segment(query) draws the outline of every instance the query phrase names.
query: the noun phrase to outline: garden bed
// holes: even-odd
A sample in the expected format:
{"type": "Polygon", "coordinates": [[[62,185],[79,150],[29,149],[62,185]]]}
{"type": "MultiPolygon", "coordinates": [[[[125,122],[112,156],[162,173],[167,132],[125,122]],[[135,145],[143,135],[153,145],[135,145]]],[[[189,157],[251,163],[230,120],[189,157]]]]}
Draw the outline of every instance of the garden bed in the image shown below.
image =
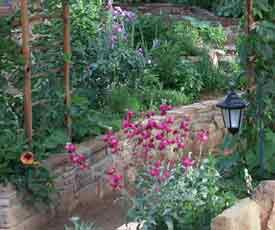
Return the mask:
{"type": "MultiPolygon", "coordinates": [[[[105,175],[106,169],[113,162],[107,153],[105,143],[99,138],[87,141],[78,146],[79,151],[85,153],[89,156],[89,162],[92,166],[88,170],[82,171],[81,169],[73,167],[68,160],[68,155],[62,154],[54,155],[44,162],[55,177],[55,185],[58,192],[56,201],[51,208],[45,209],[45,207],[41,207],[37,210],[30,206],[23,205],[22,201],[24,198],[20,197],[12,187],[4,188],[0,191],[0,203],[1,207],[0,224],[0,229],[17,230],[35,230],[48,223],[55,223],[61,216],[69,218],[72,215],[90,215],[91,220],[99,218],[97,213],[91,210],[96,209],[101,210],[100,205],[104,210],[105,202],[111,202],[107,195],[112,192],[105,182],[105,175]],[[98,200],[106,196],[106,200],[98,203],[98,200]],[[91,211],[86,212],[88,206],[91,211]]],[[[208,150],[212,152],[218,152],[219,144],[222,142],[225,131],[220,111],[216,108],[217,100],[212,100],[208,101],[204,101],[187,106],[179,107],[169,111],[168,115],[174,116],[176,120],[181,120],[183,116],[187,116],[191,118],[193,124],[192,129],[195,131],[203,129],[208,130],[210,134],[209,139],[208,150]]],[[[190,150],[196,151],[197,146],[189,146],[190,150]]],[[[120,221],[114,220],[116,224],[120,221]]],[[[107,217],[107,212],[104,218],[107,217]]]]}

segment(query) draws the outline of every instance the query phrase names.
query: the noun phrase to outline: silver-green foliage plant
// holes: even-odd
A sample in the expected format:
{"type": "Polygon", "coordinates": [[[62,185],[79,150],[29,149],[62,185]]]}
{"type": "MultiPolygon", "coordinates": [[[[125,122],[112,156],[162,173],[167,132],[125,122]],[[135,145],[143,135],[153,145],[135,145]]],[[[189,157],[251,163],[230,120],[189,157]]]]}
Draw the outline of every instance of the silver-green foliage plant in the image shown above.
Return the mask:
{"type": "Polygon", "coordinates": [[[224,191],[220,183],[221,178],[215,167],[215,162],[214,158],[210,157],[204,160],[198,168],[192,168],[184,169],[183,165],[179,163],[172,173],[170,179],[166,182],[157,186],[152,186],[148,180],[143,180],[139,181],[138,199],[135,200],[133,208],[129,213],[130,218],[134,218],[135,221],[139,221],[143,223],[142,229],[147,230],[169,230],[210,229],[210,220],[226,208],[233,204],[235,197],[231,192],[224,191]]]}
{"type": "Polygon", "coordinates": [[[70,219],[71,223],[72,221],[73,227],[71,227],[65,226],[65,230],[100,230],[96,225],[92,223],[88,223],[82,222],[80,218],[78,217],[73,217],[70,219]]]}

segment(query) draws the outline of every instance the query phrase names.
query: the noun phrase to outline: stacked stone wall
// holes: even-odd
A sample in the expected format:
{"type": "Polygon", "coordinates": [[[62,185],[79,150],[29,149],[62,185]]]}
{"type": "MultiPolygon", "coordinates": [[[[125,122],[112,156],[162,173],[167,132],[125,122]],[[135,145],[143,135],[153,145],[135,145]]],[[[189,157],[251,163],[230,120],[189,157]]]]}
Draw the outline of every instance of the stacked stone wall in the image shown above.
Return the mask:
{"type": "MultiPolygon", "coordinates": [[[[112,159],[107,153],[106,145],[102,142],[100,137],[87,141],[78,146],[78,151],[85,153],[89,156],[89,161],[92,167],[84,171],[73,167],[70,163],[66,154],[57,154],[52,156],[44,163],[51,171],[55,177],[55,186],[58,192],[54,207],[48,208],[41,208],[37,209],[23,204],[22,199],[12,186],[0,187],[0,230],[36,230],[45,225],[53,218],[59,215],[69,215],[78,206],[82,204],[88,203],[92,206],[93,200],[100,199],[106,194],[111,192],[104,181],[106,168],[112,164],[112,159]]],[[[185,116],[189,116],[192,121],[192,130],[197,131],[202,129],[209,130],[209,141],[208,150],[212,152],[218,152],[218,145],[222,142],[225,132],[220,111],[216,108],[217,100],[205,101],[191,105],[176,108],[168,113],[173,116],[179,121],[185,116]]],[[[190,150],[197,151],[195,146],[189,146],[190,150]]]]}

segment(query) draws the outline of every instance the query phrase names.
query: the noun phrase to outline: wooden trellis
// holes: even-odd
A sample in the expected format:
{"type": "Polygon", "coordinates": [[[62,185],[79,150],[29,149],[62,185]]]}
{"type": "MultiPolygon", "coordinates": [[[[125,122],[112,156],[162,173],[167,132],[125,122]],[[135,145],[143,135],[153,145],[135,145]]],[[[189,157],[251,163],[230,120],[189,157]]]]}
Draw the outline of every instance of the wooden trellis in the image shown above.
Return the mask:
{"type": "MultiPolygon", "coordinates": [[[[33,127],[32,108],[33,104],[32,99],[32,77],[40,77],[32,75],[31,47],[30,40],[31,23],[36,20],[45,19],[45,18],[50,19],[52,18],[44,15],[34,15],[30,17],[28,8],[29,0],[18,0],[18,2],[14,1],[10,1],[0,4],[0,16],[6,16],[12,14],[14,8],[13,6],[16,2],[21,11],[21,19],[19,23],[22,28],[22,50],[24,58],[24,119],[25,131],[30,148],[32,147],[33,127]]],[[[59,18],[63,20],[64,29],[63,48],[65,59],[63,69],[61,71],[64,75],[64,86],[65,96],[64,100],[68,112],[71,105],[70,73],[70,63],[68,59],[71,55],[71,51],[70,20],[70,14],[69,5],[67,1],[63,1],[63,8],[62,13],[59,18]]],[[[67,126],[68,138],[71,139],[72,134],[71,119],[69,114],[65,114],[66,126],[67,126]]],[[[53,72],[60,72],[60,68],[57,70],[50,70],[53,72]]]]}
{"type": "MultiPolygon", "coordinates": [[[[32,97],[31,76],[32,78],[31,69],[31,63],[30,40],[30,28],[28,8],[28,0],[20,0],[21,14],[22,36],[22,48],[25,61],[24,72],[24,113],[25,129],[28,140],[29,145],[32,146],[32,129],[33,131],[32,122],[32,97]]],[[[62,16],[64,25],[64,31],[63,48],[65,56],[69,57],[71,52],[70,37],[70,17],[69,6],[66,0],[63,3],[63,12],[62,16]]],[[[65,102],[67,111],[69,110],[71,103],[70,77],[70,64],[68,60],[65,60],[64,65],[64,78],[65,98],[65,102]]],[[[69,139],[71,139],[72,132],[71,129],[71,120],[70,116],[66,113],[65,117],[69,139]]]]}

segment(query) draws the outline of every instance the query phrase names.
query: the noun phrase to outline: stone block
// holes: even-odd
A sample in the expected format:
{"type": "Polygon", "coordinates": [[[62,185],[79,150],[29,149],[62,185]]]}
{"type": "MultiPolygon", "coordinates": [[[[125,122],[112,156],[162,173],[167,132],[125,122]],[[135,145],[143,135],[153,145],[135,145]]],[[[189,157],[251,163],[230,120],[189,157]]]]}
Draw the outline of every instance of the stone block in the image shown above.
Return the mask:
{"type": "Polygon", "coordinates": [[[222,115],[221,114],[219,115],[214,116],[214,121],[216,125],[217,128],[223,129],[224,127],[224,123],[222,115]]]}
{"type": "Polygon", "coordinates": [[[262,181],[256,189],[253,195],[253,198],[260,208],[261,218],[261,225],[263,230],[266,230],[267,228],[268,222],[271,215],[274,210],[273,211],[275,200],[275,181],[270,181],[262,181]]]}
{"type": "Polygon", "coordinates": [[[211,230],[261,230],[260,212],[260,208],[256,202],[249,198],[248,198],[241,200],[234,206],[228,209],[227,209],[221,214],[212,220],[211,226],[211,230]]]}

